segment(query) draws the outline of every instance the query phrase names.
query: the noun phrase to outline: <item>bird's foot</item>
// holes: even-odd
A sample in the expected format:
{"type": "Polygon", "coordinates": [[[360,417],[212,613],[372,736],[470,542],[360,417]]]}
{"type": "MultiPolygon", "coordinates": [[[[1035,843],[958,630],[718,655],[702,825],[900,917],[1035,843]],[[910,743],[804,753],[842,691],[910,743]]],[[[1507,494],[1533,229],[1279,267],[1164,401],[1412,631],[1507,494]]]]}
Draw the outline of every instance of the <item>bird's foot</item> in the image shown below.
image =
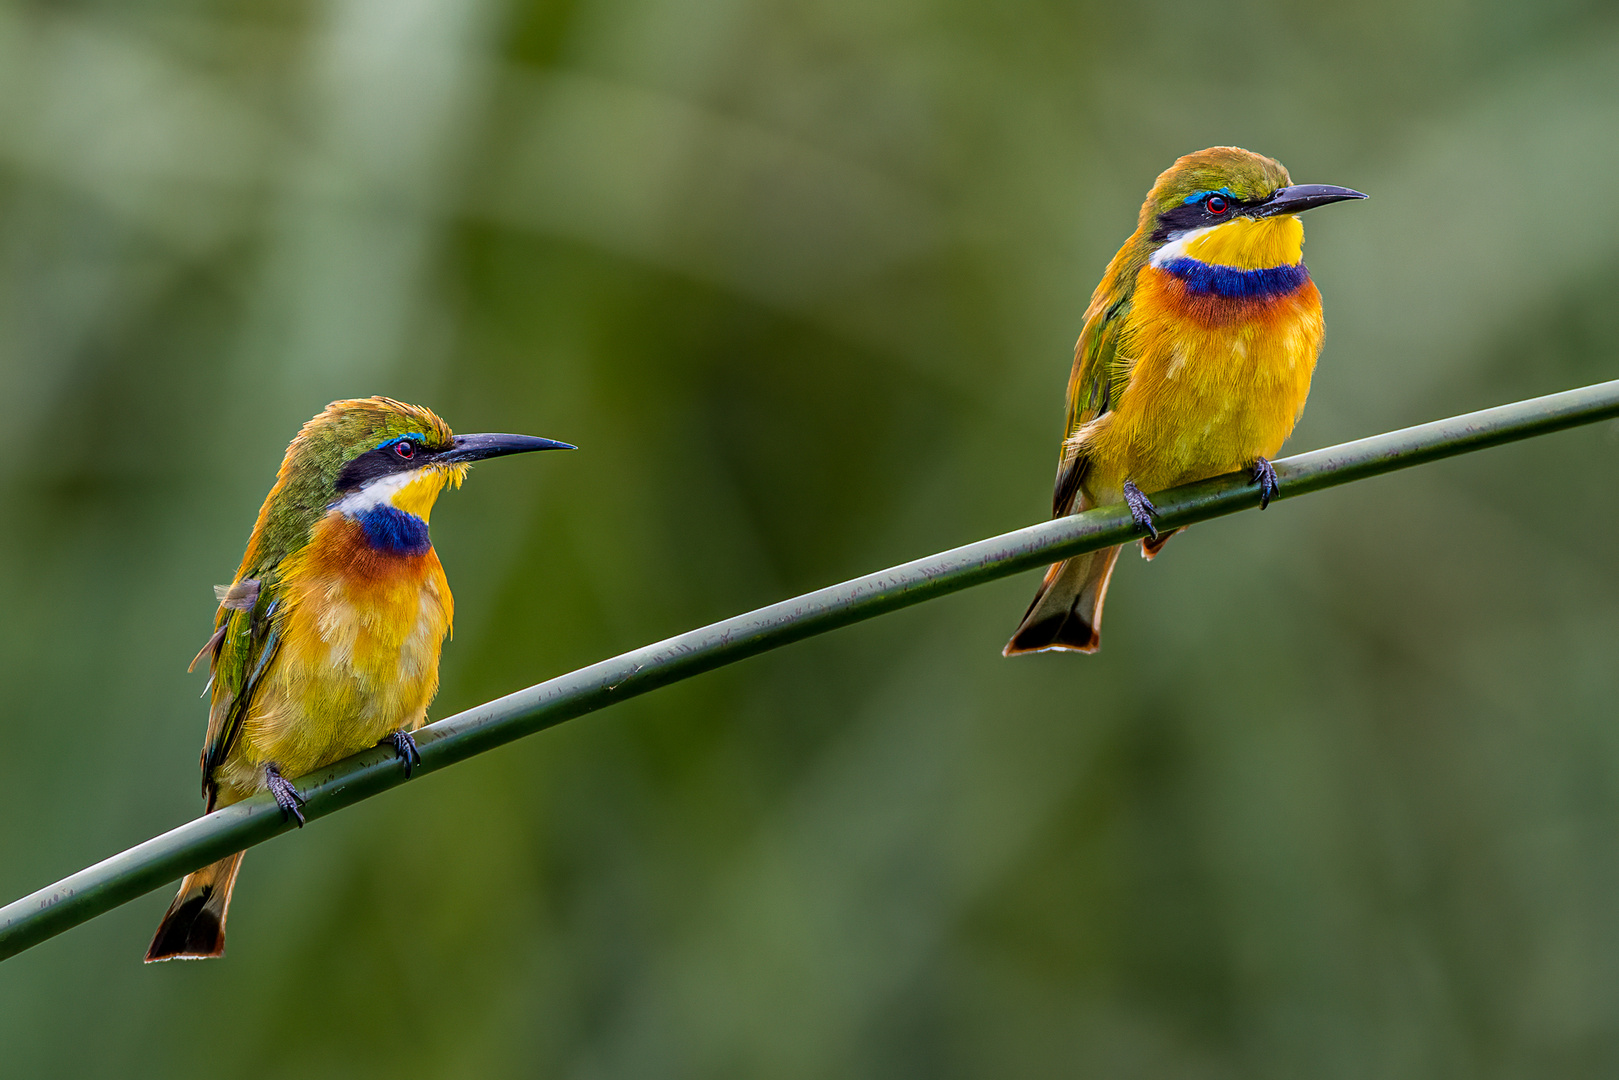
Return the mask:
{"type": "Polygon", "coordinates": [[[1279,492],[1277,476],[1274,466],[1265,457],[1260,457],[1255,460],[1252,470],[1252,479],[1260,488],[1262,510],[1268,507],[1269,502],[1276,498],[1279,492]]]}
{"type": "Polygon", "coordinates": [[[1159,537],[1154,523],[1157,509],[1132,481],[1126,480],[1123,486],[1124,497],[1137,528],[1146,532],[1155,541],[1159,537]]]}
{"type": "Polygon", "coordinates": [[[301,808],[306,801],[297,790],[292,783],[283,777],[276,766],[272,764],[265,767],[265,772],[267,785],[281,811],[284,820],[295,819],[298,827],[302,827],[307,823],[301,808]]]}
{"type": "Polygon", "coordinates": [[[411,733],[402,729],[379,740],[378,746],[388,745],[392,747],[398,759],[402,761],[406,779],[410,778],[414,768],[420,765],[421,759],[417,745],[411,733]]]}

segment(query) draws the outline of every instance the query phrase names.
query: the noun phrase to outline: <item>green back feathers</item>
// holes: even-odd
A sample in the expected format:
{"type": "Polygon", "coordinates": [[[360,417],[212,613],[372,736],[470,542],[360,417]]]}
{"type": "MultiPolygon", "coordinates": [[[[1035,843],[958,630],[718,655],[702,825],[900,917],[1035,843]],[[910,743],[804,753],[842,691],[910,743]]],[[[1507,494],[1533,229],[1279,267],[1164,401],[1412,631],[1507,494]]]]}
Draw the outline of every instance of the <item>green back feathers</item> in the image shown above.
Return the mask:
{"type": "Polygon", "coordinates": [[[449,426],[429,409],[384,397],[334,401],[306,423],[288,446],[276,482],[263,505],[237,578],[251,577],[307,544],[312,528],[337,496],[336,481],[345,463],[391,439],[412,434],[420,436],[428,447],[448,446],[453,436],[449,426]]]}

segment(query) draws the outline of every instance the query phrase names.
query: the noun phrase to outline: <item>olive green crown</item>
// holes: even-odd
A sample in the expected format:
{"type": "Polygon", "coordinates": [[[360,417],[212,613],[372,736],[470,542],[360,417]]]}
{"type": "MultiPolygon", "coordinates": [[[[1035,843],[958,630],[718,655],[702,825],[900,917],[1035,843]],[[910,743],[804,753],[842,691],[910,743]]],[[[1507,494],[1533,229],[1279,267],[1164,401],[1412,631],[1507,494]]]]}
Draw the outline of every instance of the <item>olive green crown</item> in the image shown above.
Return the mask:
{"type": "Polygon", "coordinates": [[[1222,191],[1241,202],[1258,202],[1291,183],[1287,170],[1276,160],[1236,147],[1225,146],[1210,148],[1185,155],[1160,174],[1141,208],[1140,223],[1144,233],[1150,233],[1159,215],[1184,204],[1188,199],[1204,193],[1222,191]]]}

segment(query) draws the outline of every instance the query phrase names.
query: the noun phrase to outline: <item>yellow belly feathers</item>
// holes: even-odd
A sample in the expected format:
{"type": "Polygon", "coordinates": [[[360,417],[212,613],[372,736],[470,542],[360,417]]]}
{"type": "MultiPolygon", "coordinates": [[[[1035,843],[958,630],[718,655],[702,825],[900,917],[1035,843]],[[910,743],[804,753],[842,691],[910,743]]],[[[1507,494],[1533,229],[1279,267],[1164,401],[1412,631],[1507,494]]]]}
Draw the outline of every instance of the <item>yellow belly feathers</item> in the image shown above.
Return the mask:
{"type": "Polygon", "coordinates": [[[453,621],[453,600],[435,551],[408,557],[382,555],[368,548],[359,524],[334,512],[316,524],[309,546],[284,561],[285,601],[279,654],[269,667],[249,709],[240,738],[217,773],[222,805],[263,789],[263,765],[274,762],[285,776],[294,777],[366,748],[396,730],[420,728],[437,689],[440,649],[453,621]]]}

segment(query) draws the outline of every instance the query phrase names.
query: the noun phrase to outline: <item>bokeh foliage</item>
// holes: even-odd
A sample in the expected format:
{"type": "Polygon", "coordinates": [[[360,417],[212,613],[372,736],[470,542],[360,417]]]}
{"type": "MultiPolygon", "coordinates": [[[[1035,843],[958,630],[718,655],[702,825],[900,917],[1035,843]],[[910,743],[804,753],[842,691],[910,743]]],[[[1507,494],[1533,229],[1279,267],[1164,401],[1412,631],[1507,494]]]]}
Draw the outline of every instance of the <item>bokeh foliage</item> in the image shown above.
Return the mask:
{"type": "MultiPolygon", "coordinates": [[[[1228,141],[1280,157],[1299,181],[1349,184],[1374,198],[1310,216],[1308,257],[1327,300],[1328,344],[1295,449],[1613,376],[1619,322],[1619,23],[1602,3],[1124,4],[888,0],[310,0],[29,3],[0,1],[0,590],[0,891],[12,898],[195,814],[202,679],[184,675],[288,436],[329,398],[382,392],[432,405],[461,430],[521,430],[580,442],[580,454],[488,464],[441,504],[433,529],[459,603],[435,716],[747,607],[1040,518],[1047,505],[1063,383],[1083,303],[1155,173],[1184,151],[1228,141]]],[[[1203,1077],[1608,1076],[1619,1066],[1619,501],[1619,435],[1611,424],[1443,464],[1193,529],[1152,566],[1123,562],[1098,657],[999,658],[1034,581],[995,584],[712,674],[486,756],[255,850],[245,866],[226,962],[142,968],[138,956],[168,896],[131,905],[0,966],[0,1058],[12,1076],[1203,1077]]]]}

